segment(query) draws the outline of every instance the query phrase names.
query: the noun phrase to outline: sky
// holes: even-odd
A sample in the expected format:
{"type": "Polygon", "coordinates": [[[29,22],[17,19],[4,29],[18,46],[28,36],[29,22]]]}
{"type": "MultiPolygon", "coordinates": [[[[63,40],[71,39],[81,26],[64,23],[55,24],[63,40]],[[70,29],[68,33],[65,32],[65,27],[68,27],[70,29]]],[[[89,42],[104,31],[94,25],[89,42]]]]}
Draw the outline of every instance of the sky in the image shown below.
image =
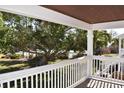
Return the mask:
{"type": "Polygon", "coordinates": [[[124,34],[124,28],[121,28],[117,29],[107,29],[108,32],[113,31],[117,33],[117,35],[124,34]]]}

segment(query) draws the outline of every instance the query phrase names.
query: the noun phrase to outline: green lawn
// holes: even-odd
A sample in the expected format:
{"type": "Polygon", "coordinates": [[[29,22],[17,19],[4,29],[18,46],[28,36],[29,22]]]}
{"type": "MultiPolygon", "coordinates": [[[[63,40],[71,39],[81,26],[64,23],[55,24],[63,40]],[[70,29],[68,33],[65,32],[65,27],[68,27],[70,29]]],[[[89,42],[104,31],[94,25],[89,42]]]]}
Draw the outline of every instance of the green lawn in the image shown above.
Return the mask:
{"type": "Polygon", "coordinates": [[[103,54],[104,56],[109,57],[115,57],[119,55],[117,54],[103,54]]]}
{"type": "Polygon", "coordinates": [[[29,66],[26,62],[14,61],[0,61],[0,74],[3,73],[12,72],[13,71],[20,70],[26,68],[30,67],[29,66]]]}
{"type": "Polygon", "coordinates": [[[58,60],[53,61],[49,61],[48,64],[54,64],[59,62],[63,60],[58,59],[58,60]]]}
{"type": "MultiPolygon", "coordinates": [[[[0,74],[10,72],[24,69],[29,68],[30,68],[30,66],[27,62],[15,61],[9,61],[3,60],[1,61],[0,62],[0,74]]],[[[53,64],[61,61],[62,60],[58,60],[54,61],[49,61],[48,64],[53,64]]]]}

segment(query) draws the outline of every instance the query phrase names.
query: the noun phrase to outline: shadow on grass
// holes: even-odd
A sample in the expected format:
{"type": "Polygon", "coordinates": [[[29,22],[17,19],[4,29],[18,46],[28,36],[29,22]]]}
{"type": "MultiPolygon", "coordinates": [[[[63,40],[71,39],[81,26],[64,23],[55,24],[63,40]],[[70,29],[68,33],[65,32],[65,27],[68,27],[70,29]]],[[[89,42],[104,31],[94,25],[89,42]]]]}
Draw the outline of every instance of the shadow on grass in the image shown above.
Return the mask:
{"type": "Polygon", "coordinates": [[[27,62],[19,61],[0,61],[0,74],[5,73],[16,71],[26,69],[24,68],[29,68],[30,67],[27,62]]]}
{"type": "Polygon", "coordinates": [[[22,61],[0,61],[0,65],[3,66],[8,66],[12,65],[26,63],[22,61]]]}

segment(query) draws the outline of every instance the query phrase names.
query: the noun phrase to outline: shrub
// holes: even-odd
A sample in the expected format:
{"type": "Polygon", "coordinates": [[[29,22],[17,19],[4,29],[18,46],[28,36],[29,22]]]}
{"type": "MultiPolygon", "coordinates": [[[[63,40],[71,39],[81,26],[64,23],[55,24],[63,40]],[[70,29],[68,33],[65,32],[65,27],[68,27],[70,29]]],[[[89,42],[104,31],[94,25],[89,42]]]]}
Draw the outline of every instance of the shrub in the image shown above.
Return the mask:
{"type": "Polygon", "coordinates": [[[27,61],[29,66],[32,67],[40,66],[48,64],[48,63],[45,57],[43,56],[37,56],[37,57],[30,59],[27,61]]]}
{"type": "Polygon", "coordinates": [[[68,59],[68,54],[65,52],[61,53],[58,53],[57,55],[57,59],[68,59]]]}

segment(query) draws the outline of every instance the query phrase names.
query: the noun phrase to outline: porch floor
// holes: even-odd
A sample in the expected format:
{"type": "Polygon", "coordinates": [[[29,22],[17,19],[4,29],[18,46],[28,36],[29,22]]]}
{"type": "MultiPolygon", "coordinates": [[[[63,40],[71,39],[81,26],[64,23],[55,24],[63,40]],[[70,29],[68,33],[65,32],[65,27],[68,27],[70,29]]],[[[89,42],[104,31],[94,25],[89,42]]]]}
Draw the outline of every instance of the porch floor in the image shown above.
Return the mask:
{"type": "Polygon", "coordinates": [[[88,78],[87,80],[86,80],[82,83],[75,87],[76,88],[124,88],[124,85],[116,84],[117,83],[112,83],[104,81],[93,79],[88,78]]]}

